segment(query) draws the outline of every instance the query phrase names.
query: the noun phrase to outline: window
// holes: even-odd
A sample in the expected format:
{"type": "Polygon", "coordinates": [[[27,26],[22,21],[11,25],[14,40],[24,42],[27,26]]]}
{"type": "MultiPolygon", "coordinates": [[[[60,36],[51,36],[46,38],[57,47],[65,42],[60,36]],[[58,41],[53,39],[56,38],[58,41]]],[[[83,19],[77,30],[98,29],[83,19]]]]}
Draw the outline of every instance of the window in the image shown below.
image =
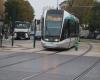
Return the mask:
{"type": "Polygon", "coordinates": [[[69,20],[65,19],[64,22],[62,31],[61,40],[63,40],[69,37],[69,32],[70,34],[69,27],[69,20]]]}
{"type": "Polygon", "coordinates": [[[69,24],[70,22],[70,37],[75,37],[76,33],[76,25],[74,20],[70,20],[69,24]]]}

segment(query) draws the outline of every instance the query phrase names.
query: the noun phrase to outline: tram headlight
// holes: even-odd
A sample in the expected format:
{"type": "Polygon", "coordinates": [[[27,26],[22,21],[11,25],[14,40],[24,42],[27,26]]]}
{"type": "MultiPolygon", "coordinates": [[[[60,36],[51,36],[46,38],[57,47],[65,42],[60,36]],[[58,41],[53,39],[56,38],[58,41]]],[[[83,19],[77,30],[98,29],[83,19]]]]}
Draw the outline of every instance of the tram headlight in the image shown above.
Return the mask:
{"type": "Polygon", "coordinates": [[[49,41],[49,39],[45,39],[45,41],[49,41]]]}
{"type": "Polygon", "coordinates": [[[56,41],[56,42],[60,40],[58,39],[53,40],[56,41]]]}

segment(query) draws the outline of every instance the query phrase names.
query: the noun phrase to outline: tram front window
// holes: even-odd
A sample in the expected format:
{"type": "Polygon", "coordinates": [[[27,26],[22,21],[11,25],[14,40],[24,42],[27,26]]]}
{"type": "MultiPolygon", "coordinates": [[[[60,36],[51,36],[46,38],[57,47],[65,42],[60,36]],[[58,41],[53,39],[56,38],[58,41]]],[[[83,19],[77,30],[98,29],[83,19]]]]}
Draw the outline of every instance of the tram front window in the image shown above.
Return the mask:
{"type": "Polygon", "coordinates": [[[46,25],[45,34],[45,39],[46,39],[50,41],[59,41],[61,32],[61,23],[63,22],[59,21],[46,21],[46,25]]]}
{"type": "Polygon", "coordinates": [[[46,15],[45,24],[45,28],[44,26],[45,30],[44,33],[45,31],[44,36],[45,41],[58,42],[60,40],[61,30],[62,26],[63,12],[62,10],[48,10],[46,15]]]}

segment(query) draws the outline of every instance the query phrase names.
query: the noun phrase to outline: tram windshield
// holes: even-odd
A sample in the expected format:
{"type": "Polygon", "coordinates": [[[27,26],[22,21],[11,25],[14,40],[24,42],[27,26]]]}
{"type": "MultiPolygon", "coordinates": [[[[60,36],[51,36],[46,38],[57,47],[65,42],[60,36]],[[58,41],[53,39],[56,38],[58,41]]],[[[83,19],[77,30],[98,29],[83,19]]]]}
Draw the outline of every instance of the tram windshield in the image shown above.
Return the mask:
{"type": "Polygon", "coordinates": [[[59,39],[60,37],[62,25],[62,14],[63,14],[61,10],[60,11],[56,10],[57,11],[48,11],[47,14],[45,24],[45,37],[48,38],[52,37],[53,38],[59,39]]]}

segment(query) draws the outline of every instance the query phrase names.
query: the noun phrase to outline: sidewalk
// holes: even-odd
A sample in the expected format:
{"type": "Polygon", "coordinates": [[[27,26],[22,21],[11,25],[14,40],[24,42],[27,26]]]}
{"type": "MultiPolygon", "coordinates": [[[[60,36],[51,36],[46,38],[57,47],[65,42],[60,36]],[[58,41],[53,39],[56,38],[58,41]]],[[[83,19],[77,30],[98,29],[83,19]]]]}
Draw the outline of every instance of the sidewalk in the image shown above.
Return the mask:
{"type": "Polygon", "coordinates": [[[19,43],[14,43],[14,44],[13,48],[11,45],[11,41],[7,40],[9,41],[3,41],[3,45],[1,49],[0,47],[0,52],[5,51],[9,51],[13,52],[11,51],[16,52],[32,52],[42,50],[43,48],[40,41],[36,41],[36,46],[37,47],[33,48],[33,43],[25,43],[17,44],[19,43]],[[4,43],[5,43],[5,44],[4,45],[4,43]]]}
{"type": "Polygon", "coordinates": [[[100,43],[91,43],[93,46],[92,50],[87,54],[84,56],[94,56],[92,57],[96,56],[94,57],[100,57],[100,43]]]}
{"type": "MultiPolygon", "coordinates": [[[[8,53],[8,54],[12,52],[16,53],[16,52],[20,53],[21,52],[29,52],[29,53],[37,51],[43,50],[43,48],[40,41],[36,41],[36,46],[37,47],[33,48],[33,44],[31,40],[27,42],[26,40],[27,43],[24,43],[24,42],[20,44],[20,42],[18,45],[18,42],[13,45],[15,46],[12,47],[10,42],[8,40],[8,43],[4,42],[6,43],[2,45],[4,46],[1,48],[0,49],[0,53],[5,52],[3,53],[8,53]]],[[[80,45],[78,51],[75,51],[75,48],[72,48],[66,51],[58,53],[56,54],[65,55],[79,55],[85,52],[89,49],[90,45],[89,47],[88,42],[80,42],[80,45]]],[[[86,54],[83,56],[91,56],[100,57],[100,44],[96,43],[91,43],[92,47],[92,49],[86,54]]],[[[48,53],[47,51],[46,53],[48,53]]]]}

